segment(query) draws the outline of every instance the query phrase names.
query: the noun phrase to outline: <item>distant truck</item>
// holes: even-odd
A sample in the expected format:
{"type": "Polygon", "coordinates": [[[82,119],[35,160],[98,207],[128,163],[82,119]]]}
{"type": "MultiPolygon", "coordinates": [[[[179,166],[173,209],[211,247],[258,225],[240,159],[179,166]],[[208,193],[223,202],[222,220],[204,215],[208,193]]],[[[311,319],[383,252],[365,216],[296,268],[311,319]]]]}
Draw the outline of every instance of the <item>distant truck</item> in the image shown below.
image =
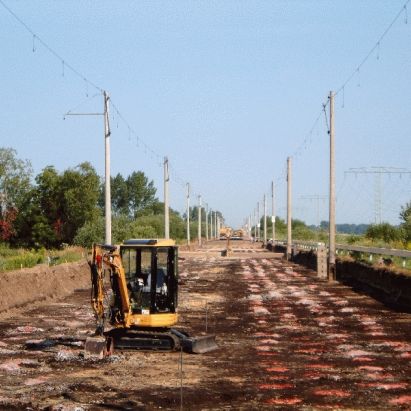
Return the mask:
{"type": "Polygon", "coordinates": [[[243,240],[245,234],[243,229],[240,229],[234,230],[230,227],[226,226],[220,229],[220,237],[219,235],[220,240],[225,240],[229,238],[232,240],[243,240]]]}
{"type": "Polygon", "coordinates": [[[243,229],[240,229],[232,231],[231,238],[233,240],[243,240],[245,234],[243,229]]]}

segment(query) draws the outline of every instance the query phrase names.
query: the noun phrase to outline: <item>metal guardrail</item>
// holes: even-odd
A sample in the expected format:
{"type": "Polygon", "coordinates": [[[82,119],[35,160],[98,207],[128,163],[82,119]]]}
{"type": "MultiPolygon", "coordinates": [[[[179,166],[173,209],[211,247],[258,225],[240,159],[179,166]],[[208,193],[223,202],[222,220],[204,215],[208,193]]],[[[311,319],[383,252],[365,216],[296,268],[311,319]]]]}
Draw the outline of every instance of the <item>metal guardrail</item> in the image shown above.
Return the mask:
{"type": "MultiPolygon", "coordinates": [[[[337,252],[341,250],[345,251],[354,252],[358,252],[370,255],[370,261],[372,261],[372,255],[380,255],[394,257],[398,257],[403,258],[403,266],[405,266],[405,259],[411,259],[411,251],[405,250],[373,247],[357,246],[342,244],[336,244],[336,248],[337,252]]],[[[305,241],[294,241],[292,245],[293,248],[311,250],[317,250],[319,245],[324,245],[324,243],[320,243],[305,241]]],[[[288,242],[284,241],[275,241],[275,244],[280,245],[286,246],[288,242]]]]}
{"type": "Polygon", "coordinates": [[[395,249],[382,248],[372,247],[356,246],[337,244],[336,247],[338,250],[355,251],[368,254],[373,254],[393,256],[405,258],[411,258],[411,251],[395,249]]]}
{"type": "MultiPolygon", "coordinates": [[[[300,241],[295,241],[292,243],[292,247],[294,248],[310,250],[317,250],[320,245],[324,245],[326,244],[320,242],[300,241]]],[[[287,246],[287,242],[286,241],[277,240],[274,242],[276,245],[287,246]]]]}

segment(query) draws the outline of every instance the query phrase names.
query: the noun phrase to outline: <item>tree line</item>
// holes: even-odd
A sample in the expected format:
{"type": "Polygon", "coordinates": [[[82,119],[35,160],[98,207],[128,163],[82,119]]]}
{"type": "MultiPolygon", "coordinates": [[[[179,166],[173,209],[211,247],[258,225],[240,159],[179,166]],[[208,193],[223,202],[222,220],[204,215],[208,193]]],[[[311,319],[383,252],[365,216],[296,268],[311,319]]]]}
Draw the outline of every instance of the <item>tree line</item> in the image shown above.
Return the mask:
{"type": "MultiPolygon", "coordinates": [[[[379,224],[336,224],[336,233],[349,235],[346,240],[350,243],[365,242],[369,241],[382,247],[402,248],[411,249],[411,201],[401,207],[399,214],[400,224],[395,226],[386,222],[379,224]]],[[[293,239],[306,241],[311,240],[316,240],[324,242],[328,242],[328,231],[329,225],[328,221],[321,221],[320,227],[313,226],[309,226],[303,221],[296,219],[292,219],[292,235],[293,239]]],[[[276,217],[275,225],[276,239],[284,239],[287,237],[287,225],[283,218],[276,217]]],[[[269,217],[267,220],[267,238],[271,238],[272,228],[272,223],[269,217]]],[[[264,218],[260,218],[260,240],[263,236],[264,218]]],[[[256,236],[257,232],[255,225],[251,231],[252,236],[256,236]]]]}
{"type": "MultiPolygon", "coordinates": [[[[104,238],[104,182],[89,162],[83,162],[75,167],[59,172],[52,166],[48,166],[33,178],[33,170],[29,161],[19,159],[15,150],[10,148],[0,148],[0,242],[15,247],[38,248],[59,248],[62,244],[77,245],[88,247],[94,242],[102,242],[104,238]]],[[[112,210],[112,242],[117,243],[129,238],[158,238],[164,236],[164,204],[157,199],[154,183],[141,171],[136,171],[125,177],[119,174],[111,178],[112,210]]],[[[186,238],[185,215],[180,215],[176,210],[170,209],[170,236],[176,240],[186,238]]],[[[192,219],[191,230],[191,238],[197,237],[197,224],[194,218],[198,212],[197,207],[192,207],[189,214],[192,219]]],[[[201,231],[205,237],[204,224],[201,231]]],[[[201,214],[205,221],[205,211],[201,214]]]]}

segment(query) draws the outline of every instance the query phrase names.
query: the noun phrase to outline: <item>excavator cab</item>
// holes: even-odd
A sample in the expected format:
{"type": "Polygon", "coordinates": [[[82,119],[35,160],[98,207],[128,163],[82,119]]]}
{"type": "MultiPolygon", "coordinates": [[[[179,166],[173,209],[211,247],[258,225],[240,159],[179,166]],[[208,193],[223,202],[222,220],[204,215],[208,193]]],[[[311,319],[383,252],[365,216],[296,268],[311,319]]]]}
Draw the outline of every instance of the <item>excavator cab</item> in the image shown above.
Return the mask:
{"type": "MultiPolygon", "coordinates": [[[[120,247],[120,255],[123,267],[128,293],[129,302],[132,316],[139,315],[172,314],[176,313],[178,298],[178,271],[178,251],[173,241],[169,240],[126,240],[120,247]]],[[[117,312],[121,305],[121,294],[117,276],[111,274],[111,279],[114,296],[114,302],[110,316],[112,324],[116,324],[117,312]]],[[[174,321],[170,315],[163,326],[170,326],[169,322],[177,322],[177,316],[174,321]]]]}
{"type": "Polygon", "coordinates": [[[92,283],[92,296],[91,300],[97,323],[96,336],[86,340],[85,354],[97,352],[100,357],[111,353],[114,347],[122,349],[171,350],[182,348],[190,352],[202,353],[216,349],[215,336],[189,337],[186,333],[172,328],[178,321],[177,307],[178,301],[178,249],[173,240],[149,239],[131,239],[123,242],[120,246],[102,245],[94,244],[90,264],[92,283]],[[109,301],[108,314],[111,330],[105,331],[106,308],[104,302],[106,294],[110,296],[109,301]],[[109,271],[111,292],[106,293],[104,285],[104,271],[109,271]]]}

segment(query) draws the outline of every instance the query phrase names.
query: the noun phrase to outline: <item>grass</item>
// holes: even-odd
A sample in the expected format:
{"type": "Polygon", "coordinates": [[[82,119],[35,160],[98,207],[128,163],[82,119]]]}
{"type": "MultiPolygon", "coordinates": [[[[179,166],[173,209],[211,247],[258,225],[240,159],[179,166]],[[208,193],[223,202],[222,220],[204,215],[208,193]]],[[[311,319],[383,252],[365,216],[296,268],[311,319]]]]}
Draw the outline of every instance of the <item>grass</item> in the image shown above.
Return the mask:
{"type": "Polygon", "coordinates": [[[43,249],[37,250],[15,249],[2,245],[0,248],[0,272],[10,271],[20,269],[33,267],[38,264],[42,264],[55,265],[68,262],[73,262],[78,261],[84,257],[84,250],[79,247],[69,247],[62,250],[47,250],[43,249]]]}

